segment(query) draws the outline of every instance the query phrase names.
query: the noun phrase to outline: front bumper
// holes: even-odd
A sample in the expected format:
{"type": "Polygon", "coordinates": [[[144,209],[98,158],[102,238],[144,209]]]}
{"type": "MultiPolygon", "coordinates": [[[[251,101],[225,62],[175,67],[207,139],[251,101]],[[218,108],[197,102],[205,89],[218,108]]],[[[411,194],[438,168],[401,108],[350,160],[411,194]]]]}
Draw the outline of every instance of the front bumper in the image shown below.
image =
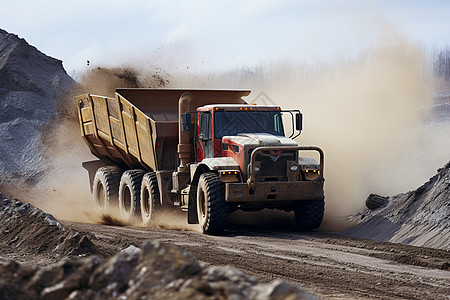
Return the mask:
{"type": "Polygon", "coordinates": [[[254,182],[254,189],[249,189],[249,185],[246,183],[227,183],[225,186],[225,201],[231,203],[254,202],[270,202],[293,201],[313,200],[324,198],[324,192],[323,188],[324,184],[324,179],[320,179],[313,181],[286,181],[254,182]]]}

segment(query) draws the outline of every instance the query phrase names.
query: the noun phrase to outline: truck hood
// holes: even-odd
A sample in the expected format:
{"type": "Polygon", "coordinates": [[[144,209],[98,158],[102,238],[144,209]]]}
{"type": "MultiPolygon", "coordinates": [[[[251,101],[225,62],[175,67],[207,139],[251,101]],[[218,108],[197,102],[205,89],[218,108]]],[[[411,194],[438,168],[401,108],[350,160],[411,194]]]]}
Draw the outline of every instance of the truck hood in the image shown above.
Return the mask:
{"type": "Polygon", "coordinates": [[[297,142],[289,138],[282,136],[276,136],[271,134],[265,133],[241,133],[236,136],[224,136],[223,141],[227,140],[233,143],[249,146],[298,146],[297,142]]]}

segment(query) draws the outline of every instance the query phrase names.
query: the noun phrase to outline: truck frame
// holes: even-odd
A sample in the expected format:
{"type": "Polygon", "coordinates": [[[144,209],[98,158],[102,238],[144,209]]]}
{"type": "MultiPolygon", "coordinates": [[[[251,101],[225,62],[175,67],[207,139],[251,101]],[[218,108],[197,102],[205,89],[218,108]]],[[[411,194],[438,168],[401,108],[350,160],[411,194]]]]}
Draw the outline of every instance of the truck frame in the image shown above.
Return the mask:
{"type": "Polygon", "coordinates": [[[302,131],[302,116],[299,110],[282,110],[278,105],[249,105],[241,98],[249,95],[250,91],[238,90],[136,89],[116,89],[115,98],[86,94],[76,97],[82,136],[92,153],[101,160],[82,164],[90,171],[91,190],[96,208],[101,214],[109,214],[117,208],[121,216],[126,222],[150,225],[161,208],[178,206],[187,213],[187,223],[199,224],[203,233],[215,233],[223,231],[227,226],[229,214],[235,210],[256,211],[266,208],[294,211],[297,227],[302,230],[311,230],[320,227],[324,212],[324,153],[320,148],[311,146],[300,146],[293,140],[302,131]],[[283,119],[286,114],[291,122],[292,134],[285,138],[283,119]],[[316,152],[320,160],[299,154],[306,152],[316,152]]]}

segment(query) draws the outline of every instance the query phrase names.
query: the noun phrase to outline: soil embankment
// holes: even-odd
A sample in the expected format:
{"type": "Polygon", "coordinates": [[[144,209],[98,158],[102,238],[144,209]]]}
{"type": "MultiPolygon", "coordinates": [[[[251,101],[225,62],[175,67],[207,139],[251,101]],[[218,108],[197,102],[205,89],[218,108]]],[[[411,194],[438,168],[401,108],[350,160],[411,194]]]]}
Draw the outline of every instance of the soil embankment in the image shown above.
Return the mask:
{"type": "Polygon", "coordinates": [[[366,210],[351,217],[359,223],[356,226],[344,232],[345,235],[354,237],[420,246],[445,249],[450,250],[450,161],[443,168],[439,169],[436,175],[416,190],[394,196],[387,199],[386,203],[380,207],[366,210]]]}

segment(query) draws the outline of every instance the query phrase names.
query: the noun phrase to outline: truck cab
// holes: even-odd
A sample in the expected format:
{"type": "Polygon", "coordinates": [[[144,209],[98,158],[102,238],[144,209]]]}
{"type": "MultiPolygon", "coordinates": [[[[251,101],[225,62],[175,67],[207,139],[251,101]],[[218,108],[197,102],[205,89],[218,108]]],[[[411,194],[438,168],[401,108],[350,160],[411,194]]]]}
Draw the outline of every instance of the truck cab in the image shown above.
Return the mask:
{"type": "MultiPolygon", "coordinates": [[[[252,151],[260,146],[298,146],[297,142],[292,139],[293,134],[286,138],[283,123],[283,113],[289,113],[295,122],[296,129],[300,134],[301,126],[301,114],[299,110],[283,111],[279,106],[261,105],[208,105],[198,108],[195,123],[196,127],[194,141],[195,160],[200,163],[204,158],[231,157],[239,166],[240,171],[246,179],[250,173],[248,169],[252,151]]],[[[256,172],[262,181],[298,180],[298,176],[286,176],[286,166],[294,173],[298,171],[298,151],[265,151],[260,155],[266,158],[262,161],[264,168],[261,168],[261,163],[255,163],[256,172]],[[285,164],[280,161],[286,162],[291,161],[285,164]]],[[[313,164],[308,166],[313,173],[320,171],[319,163],[309,160],[313,164]]]]}
{"type": "MultiPolygon", "coordinates": [[[[281,209],[287,211],[305,211],[299,208],[305,204],[305,200],[313,199],[309,203],[316,216],[314,220],[308,217],[302,216],[306,223],[298,219],[302,226],[310,229],[318,227],[323,217],[323,153],[321,149],[316,147],[302,147],[293,139],[299,135],[302,128],[302,116],[299,110],[282,110],[278,105],[222,105],[206,105],[198,108],[195,113],[193,138],[195,155],[194,162],[190,164],[191,174],[191,186],[199,185],[200,175],[205,172],[216,172],[220,181],[224,186],[223,197],[230,211],[238,210],[253,211],[269,208],[281,209]],[[299,149],[303,152],[310,151],[315,151],[319,153],[319,162],[310,157],[301,157],[299,149]],[[283,120],[291,120],[292,133],[288,138],[285,134],[283,120]]],[[[194,209],[193,204],[199,202],[198,187],[193,187],[197,195],[190,194],[191,203],[190,208],[191,214],[190,223],[202,222],[202,216],[198,216],[199,208],[194,209]]]]}
{"type": "Polygon", "coordinates": [[[240,105],[242,106],[230,105],[221,105],[219,106],[209,105],[198,108],[197,129],[196,136],[197,140],[196,147],[196,153],[198,161],[208,157],[222,157],[227,156],[226,152],[234,149],[228,149],[227,145],[237,144],[226,138],[236,136],[239,134],[246,133],[252,134],[257,133],[269,134],[280,137],[284,136],[284,131],[280,107],[274,106],[240,105]]]}

